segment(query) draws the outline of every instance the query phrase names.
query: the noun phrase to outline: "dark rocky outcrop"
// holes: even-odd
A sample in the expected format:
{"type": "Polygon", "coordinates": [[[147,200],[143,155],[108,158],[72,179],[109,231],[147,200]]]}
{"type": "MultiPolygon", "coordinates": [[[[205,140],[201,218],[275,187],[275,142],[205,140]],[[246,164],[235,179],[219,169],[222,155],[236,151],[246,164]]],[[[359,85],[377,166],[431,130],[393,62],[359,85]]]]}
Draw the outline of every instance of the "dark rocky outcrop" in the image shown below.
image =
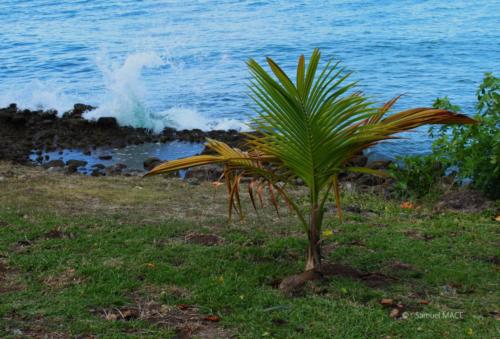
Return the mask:
{"type": "MultiPolygon", "coordinates": [[[[212,131],[206,132],[198,129],[190,130],[178,130],[166,127],[162,133],[154,133],[148,129],[125,126],[120,126],[114,117],[101,117],[97,121],[84,119],[84,113],[96,108],[90,105],[80,104],[75,104],[73,110],[64,113],[60,118],[54,110],[45,111],[39,110],[20,110],[15,103],[0,109],[0,156],[0,160],[7,160],[25,164],[30,163],[29,156],[32,151],[36,152],[41,150],[52,151],[59,149],[82,149],[89,155],[96,147],[112,147],[117,148],[150,142],[167,142],[175,140],[191,142],[204,142],[207,138],[213,138],[227,142],[232,145],[240,147],[243,143],[243,137],[237,130],[221,131],[212,131]]],[[[38,153],[41,161],[41,152],[38,153]]]]}
{"type": "Polygon", "coordinates": [[[76,105],[75,103],[73,110],[64,113],[63,116],[64,119],[83,119],[83,113],[87,112],[88,111],[94,110],[96,107],[84,104],[78,103],[76,105]]]}

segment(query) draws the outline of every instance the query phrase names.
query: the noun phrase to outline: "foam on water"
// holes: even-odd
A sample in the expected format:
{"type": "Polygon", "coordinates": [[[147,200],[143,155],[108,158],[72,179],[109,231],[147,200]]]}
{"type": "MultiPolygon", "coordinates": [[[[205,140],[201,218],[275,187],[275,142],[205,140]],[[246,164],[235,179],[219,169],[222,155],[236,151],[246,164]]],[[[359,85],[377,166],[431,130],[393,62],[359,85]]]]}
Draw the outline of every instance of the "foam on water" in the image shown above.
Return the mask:
{"type": "Polygon", "coordinates": [[[100,56],[97,61],[104,77],[106,91],[97,109],[86,114],[86,118],[95,119],[104,116],[115,116],[121,125],[147,128],[159,133],[166,127],[173,127],[179,129],[199,129],[203,130],[220,129],[233,129],[242,130],[246,128],[245,124],[235,119],[228,119],[224,118],[215,120],[202,114],[195,109],[180,106],[176,106],[160,112],[154,112],[143,99],[148,98],[148,87],[142,76],[143,71],[147,69],[157,69],[170,63],[166,62],[155,52],[130,54],[122,64],[116,63],[109,64],[104,56],[100,56]]]}
{"type": "Polygon", "coordinates": [[[19,108],[24,109],[29,109],[33,110],[40,109],[55,109],[60,114],[71,109],[76,99],[64,93],[63,88],[52,82],[39,80],[35,80],[23,86],[18,86],[4,90],[0,95],[0,107],[5,107],[12,103],[17,103],[19,108]]]}

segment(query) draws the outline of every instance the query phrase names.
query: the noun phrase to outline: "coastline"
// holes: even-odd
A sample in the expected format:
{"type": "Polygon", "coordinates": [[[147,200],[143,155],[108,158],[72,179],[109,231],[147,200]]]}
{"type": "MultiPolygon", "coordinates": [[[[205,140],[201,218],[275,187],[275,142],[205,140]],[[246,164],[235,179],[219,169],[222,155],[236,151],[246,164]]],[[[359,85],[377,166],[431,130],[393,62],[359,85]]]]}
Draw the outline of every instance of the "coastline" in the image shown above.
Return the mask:
{"type": "Polygon", "coordinates": [[[34,164],[42,164],[43,160],[42,153],[67,149],[79,149],[85,154],[91,154],[99,147],[105,147],[119,149],[132,145],[139,145],[147,143],[166,143],[174,141],[197,143],[203,143],[207,137],[221,140],[235,146],[241,146],[243,136],[237,130],[221,130],[203,131],[199,129],[183,130],[177,130],[173,128],[166,128],[160,133],[154,133],[147,129],[128,126],[120,126],[115,117],[102,117],[96,120],[88,120],[83,118],[84,113],[96,108],[83,104],[75,104],[73,109],[59,116],[56,110],[20,110],[15,103],[0,109],[0,141],[4,146],[0,151],[0,160],[5,160],[20,164],[28,165],[33,163],[29,157],[34,152],[36,156],[34,164]]]}

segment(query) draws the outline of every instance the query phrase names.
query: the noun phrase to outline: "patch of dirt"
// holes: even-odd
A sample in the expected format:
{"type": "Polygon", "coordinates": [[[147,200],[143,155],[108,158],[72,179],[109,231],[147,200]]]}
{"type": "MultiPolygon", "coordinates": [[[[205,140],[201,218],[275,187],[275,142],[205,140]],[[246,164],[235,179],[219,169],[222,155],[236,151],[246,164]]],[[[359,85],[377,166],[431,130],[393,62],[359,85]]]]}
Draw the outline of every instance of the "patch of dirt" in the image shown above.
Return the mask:
{"type": "Polygon", "coordinates": [[[222,244],[224,241],[224,239],[214,234],[206,234],[194,232],[191,232],[184,237],[185,242],[192,244],[204,245],[205,246],[210,246],[222,244]]]}
{"type": "Polygon", "coordinates": [[[327,263],[322,265],[322,271],[323,275],[328,276],[335,276],[351,278],[355,279],[360,278],[363,273],[360,271],[350,266],[341,264],[329,263],[327,263]]]}
{"type": "Polygon", "coordinates": [[[389,267],[391,270],[402,271],[414,271],[416,270],[414,266],[410,264],[404,263],[399,261],[395,261],[395,262],[389,265],[389,267]]]}
{"type": "Polygon", "coordinates": [[[279,289],[285,294],[291,296],[295,296],[301,294],[303,288],[307,282],[320,279],[323,277],[322,273],[313,270],[309,270],[302,273],[290,276],[285,278],[281,281],[279,285],[279,289]]]}
{"type": "Polygon", "coordinates": [[[76,284],[80,284],[83,280],[82,278],[78,277],[75,270],[70,267],[58,275],[52,275],[44,280],[44,284],[52,288],[58,289],[66,287],[70,285],[76,284]]]}
{"type": "Polygon", "coordinates": [[[68,338],[73,337],[68,333],[57,331],[53,331],[50,327],[59,322],[54,319],[50,320],[41,315],[27,316],[19,314],[14,311],[6,315],[2,319],[5,326],[3,329],[12,336],[18,338],[68,338]]]}
{"type": "Polygon", "coordinates": [[[135,304],[118,308],[110,308],[98,310],[90,310],[94,313],[109,321],[128,321],[138,319],[160,326],[175,330],[178,338],[231,338],[232,336],[230,332],[219,325],[220,318],[215,315],[203,315],[196,306],[183,304],[174,306],[162,304],[151,300],[142,300],[136,298],[135,304]]]}
{"type": "Polygon", "coordinates": [[[427,234],[422,233],[416,230],[411,229],[404,232],[405,236],[412,239],[417,240],[429,241],[434,239],[435,237],[435,236],[427,234]]]}
{"type": "Polygon", "coordinates": [[[398,279],[395,278],[384,274],[379,272],[372,272],[361,275],[360,278],[364,283],[370,287],[377,287],[377,288],[386,286],[391,284],[398,280],[398,279]]]}
{"type": "Polygon", "coordinates": [[[75,235],[72,233],[63,231],[61,228],[57,227],[53,229],[44,234],[44,237],[47,239],[65,239],[63,238],[71,239],[75,238],[75,235]]]}
{"type": "Polygon", "coordinates": [[[3,220],[0,220],[0,228],[4,227],[8,227],[11,226],[9,223],[3,220]]]}
{"type": "Polygon", "coordinates": [[[7,262],[4,258],[0,258],[0,294],[8,292],[19,291],[26,289],[26,285],[22,282],[21,282],[19,278],[18,271],[8,266],[7,262]]]}
{"type": "Polygon", "coordinates": [[[496,266],[500,266],[500,258],[497,256],[493,256],[485,258],[485,260],[486,262],[494,264],[496,266]]]}
{"type": "MultiPolygon", "coordinates": [[[[327,280],[335,276],[360,280],[370,287],[380,288],[391,284],[397,281],[399,279],[379,272],[363,272],[353,267],[346,265],[335,263],[325,263],[321,265],[321,272],[311,270],[285,278],[279,283],[278,288],[288,296],[297,296],[302,294],[304,286],[311,282],[318,280],[327,280]]],[[[319,289],[313,288],[314,291],[319,289]]]]}
{"type": "Polygon", "coordinates": [[[435,208],[436,211],[450,210],[473,213],[474,212],[480,212],[490,208],[492,204],[481,192],[473,190],[462,190],[445,194],[436,205],[435,208]]]}

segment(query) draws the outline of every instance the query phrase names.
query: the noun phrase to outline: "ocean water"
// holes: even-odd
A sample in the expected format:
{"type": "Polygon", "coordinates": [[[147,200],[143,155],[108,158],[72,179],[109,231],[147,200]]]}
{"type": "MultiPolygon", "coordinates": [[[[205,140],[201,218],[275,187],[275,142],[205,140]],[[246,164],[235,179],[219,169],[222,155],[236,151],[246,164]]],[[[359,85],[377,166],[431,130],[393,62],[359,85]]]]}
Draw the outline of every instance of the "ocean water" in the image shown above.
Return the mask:
{"type": "MultiPolygon", "coordinates": [[[[324,59],[337,58],[354,73],[353,79],[360,81],[361,89],[375,101],[382,103],[399,94],[405,94],[395,109],[430,105],[435,98],[447,95],[467,113],[473,112],[475,91],[485,72],[498,72],[500,68],[500,2],[489,0],[422,1],[412,0],[253,1],[220,0],[216,1],[172,0],[1,0],[0,5],[0,107],[13,102],[28,108],[54,108],[62,112],[71,108],[74,103],[82,102],[98,106],[88,117],[116,116],[120,123],[160,130],[164,127],[215,129],[245,128],[245,122],[252,113],[247,87],[249,76],[245,63],[251,57],[263,62],[266,56],[271,56],[287,70],[293,71],[299,54],[309,54],[315,46],[321,48],[324,59]]],[[[374,150],[381,156],[391,157],[402,154],[427,152],[430,142],[423,128],[403,140],[393,141],[374,150]]]]}

